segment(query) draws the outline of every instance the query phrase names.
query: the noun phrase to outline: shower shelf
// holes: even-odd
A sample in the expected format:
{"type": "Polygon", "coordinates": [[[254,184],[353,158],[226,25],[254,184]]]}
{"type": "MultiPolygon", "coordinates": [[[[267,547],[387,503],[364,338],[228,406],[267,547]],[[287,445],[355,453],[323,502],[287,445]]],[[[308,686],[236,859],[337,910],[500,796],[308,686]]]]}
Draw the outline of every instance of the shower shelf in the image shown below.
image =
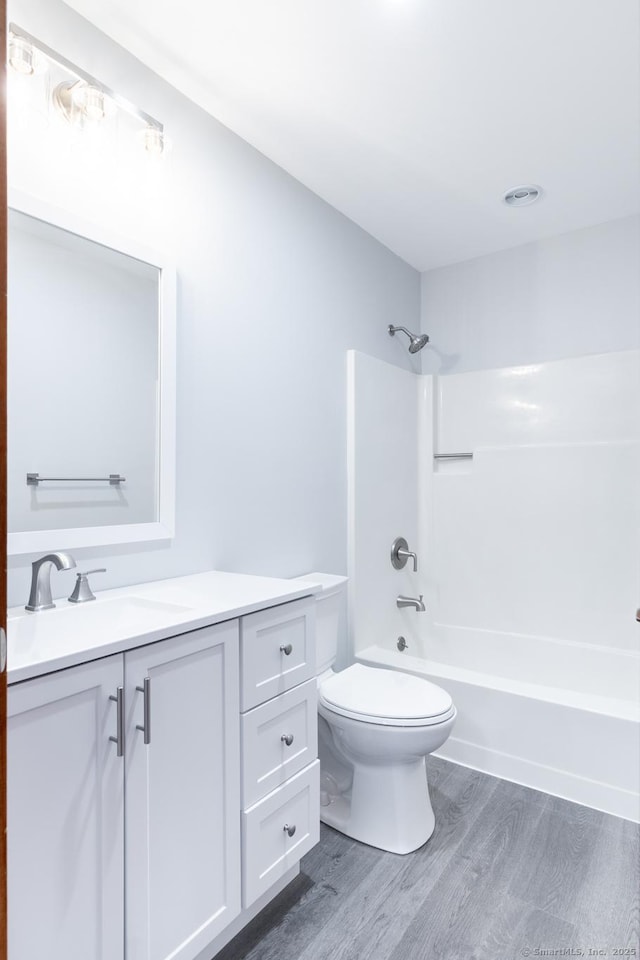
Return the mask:
{"type": "Polygon", "coordinates": [[[463,453],[456,453],[438,454],[434,454],[433,459],[436,460],[462,460],[473,459],[473,452],[465,452],[463,453]]]}

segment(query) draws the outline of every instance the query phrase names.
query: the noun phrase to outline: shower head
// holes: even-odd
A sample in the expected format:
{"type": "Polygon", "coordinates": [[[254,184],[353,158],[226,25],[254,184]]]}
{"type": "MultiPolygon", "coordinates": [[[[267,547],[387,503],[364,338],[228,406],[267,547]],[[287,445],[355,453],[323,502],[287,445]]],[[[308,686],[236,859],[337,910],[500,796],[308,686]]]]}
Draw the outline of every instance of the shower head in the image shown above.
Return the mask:
{"type": "Polygon", "coordinates": [[[394,326],[390,324],[388,328],[388,332],[390,336],[394,336],[397,331],[401,331],[409,337],[410,343],[408,348],[410,353],[414,354],[421,350],[429,341],[429,337],[425,334],[417,336],[413,334],[403,326],[394,326]]]}

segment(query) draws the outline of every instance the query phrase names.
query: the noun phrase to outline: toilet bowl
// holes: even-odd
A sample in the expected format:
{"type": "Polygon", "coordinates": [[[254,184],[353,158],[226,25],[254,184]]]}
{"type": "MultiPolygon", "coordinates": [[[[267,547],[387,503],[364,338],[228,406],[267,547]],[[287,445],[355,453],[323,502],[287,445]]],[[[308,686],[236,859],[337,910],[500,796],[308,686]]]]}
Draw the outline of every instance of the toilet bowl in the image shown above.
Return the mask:
{"type": "Polygon", "coordinates": [[[424,844],[433,832],[435,820],[428,789],[425,757],[446,742],[454,723],[456,712],[450,697],[444,690],[426,680],[401,672],[355,664],[340,673],[326,673],[319,680],[319,754],[321,766],[321,820],[353,838],[381,849],[400,854],[412,852],[424,844]]]}
{"type": "Polygon", "coordinates": [[[448,693],[430,681],[400,671],[354,664],[339,672],[333,670],[338,648],[347,578],[313,573],[299,578],[321,584],[324,590],[317,595],[316,636],[316,675],[318,684],[319,750],[321,785],[321,821],[357,840],[390,852],[406,854],[421,847],[433,833],[435,821],[428,790],[425,757],[446,742],[455,721],[456,710],[448,693]]]}

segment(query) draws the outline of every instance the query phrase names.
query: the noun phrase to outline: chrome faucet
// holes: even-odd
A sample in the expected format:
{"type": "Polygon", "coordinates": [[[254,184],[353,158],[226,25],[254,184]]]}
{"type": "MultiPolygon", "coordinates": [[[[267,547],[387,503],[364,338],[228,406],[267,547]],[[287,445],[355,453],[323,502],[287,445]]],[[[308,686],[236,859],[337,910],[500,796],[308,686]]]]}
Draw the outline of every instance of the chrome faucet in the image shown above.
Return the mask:
{"type": "Polygon", "coordinates": [[[57,552],[45,555],[32,563],[32,575],[29,599],[25,609],[34,612],[54,608],[51,592],[51,570],[54,565],[59,570],[71,569],[76,566],[74,558],[69,553],[57,552]]]}
{"type": "Polygon", "coordinates": [[[396,602],[398,608],[414,607],[417,612],[424,612],[426,609],[423,599],[423,595],[419,595],[419,599],[402,596],[398,596],[396,602]]]}

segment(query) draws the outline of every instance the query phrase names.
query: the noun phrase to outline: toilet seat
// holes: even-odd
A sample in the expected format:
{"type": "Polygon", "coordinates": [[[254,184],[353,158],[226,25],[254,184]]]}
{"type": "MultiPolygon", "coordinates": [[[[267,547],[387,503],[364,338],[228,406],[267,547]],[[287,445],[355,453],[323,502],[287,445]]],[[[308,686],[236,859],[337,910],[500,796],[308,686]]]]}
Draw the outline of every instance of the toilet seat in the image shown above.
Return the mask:
{"type": "Polygon", "coordinates": [[[365,723],[389,726],[427,726],[444,722],[456,713],[451,697],[441,688],[425,679],[409,674],[384,668],[376,668],[357,663],[322,682],[319,691],[319,703],[330,712],[365,723]]]}

